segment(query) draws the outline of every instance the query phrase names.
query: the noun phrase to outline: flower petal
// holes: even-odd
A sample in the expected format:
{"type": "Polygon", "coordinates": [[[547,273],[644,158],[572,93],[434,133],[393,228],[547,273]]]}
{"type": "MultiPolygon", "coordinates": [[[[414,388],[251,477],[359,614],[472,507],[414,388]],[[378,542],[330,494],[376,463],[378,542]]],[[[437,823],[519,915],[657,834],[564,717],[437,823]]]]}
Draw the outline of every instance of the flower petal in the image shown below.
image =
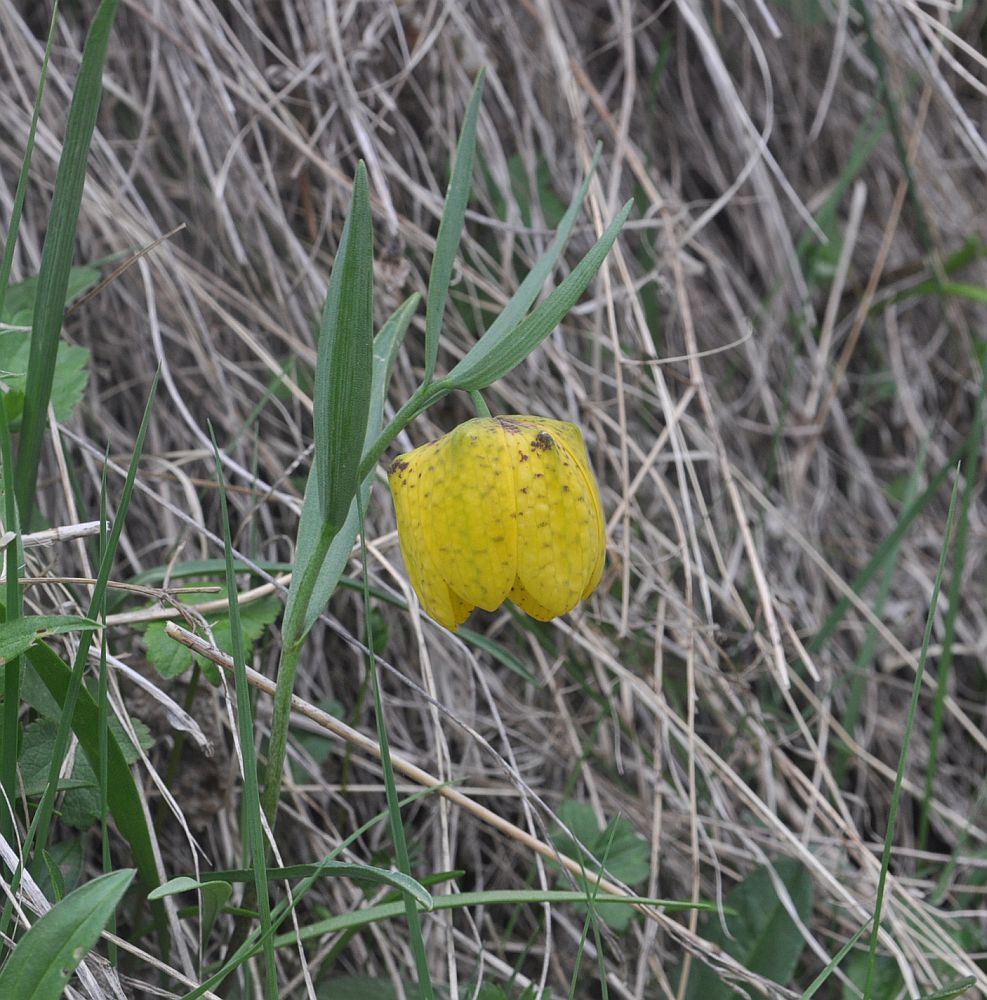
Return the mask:
{"type": "Polygon", "coordinates": [[[606,526],[596,482],[582,436],[577,426],[570,423],[558,422],[557,434],[563,445],[569,452],[583,479],[584,489],[592,511],[591,519],[595,527],[596,558],[592,564],[581,598],[585,599],[595,590],[600,581],[604,567],[606,551],[606,526]]]}
{"type": "Polygon", "coordinates": [[[426,534],[439,570],[453,592],[471,605],[494,611],[507,596],[517,576],[517,543],[515,482],[504,431],[495,419],[478,418],[466,422],[440,440],[433,454],[431,479],[423,498],[426,514],[426,534]]]}
{"type": "Polygon", "coordinates": [[[594,502],[595,492],[581,468],[582,459],[575,457],[564,443],[569,435],[561,422],[541,418],[511,417],[521,431],[511,437],[511,442],[518,496],[518,581],[525,592],[552,617],[568,612],[579,602],[600,561],[602,515],[594,502]]]}
{"type": "Polygon", "coordinates": [[[519,582],[516,582],[509,594],[511,600],[528,615],[540,621],[548,621],[557,616],[534,600],[519,582]]]}
{"type": "Polygon", "coordinates": [[[392,463],[389,474],[389,483],[394,501],[400,545],[410,580],[427,614],[445,627],[454,631],[468,616],[473,608],[452,591],[438,570],[427,536],[423,496],[428,490],[427,484],[435,463],[434,453],[439,443],[430,443],[401,456],[392,463]]]}

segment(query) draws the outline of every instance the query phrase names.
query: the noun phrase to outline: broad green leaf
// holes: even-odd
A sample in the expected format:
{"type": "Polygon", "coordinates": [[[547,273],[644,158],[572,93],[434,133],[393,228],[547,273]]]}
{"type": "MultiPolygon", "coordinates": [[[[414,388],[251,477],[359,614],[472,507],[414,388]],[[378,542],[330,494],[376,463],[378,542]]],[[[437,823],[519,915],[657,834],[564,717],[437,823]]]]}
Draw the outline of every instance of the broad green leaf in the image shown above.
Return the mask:
{"type": "MultiPolygon", "coordinates": [[[[51,402],[56,418],[61,422],[71,417],[80,402],[88,380],[89,350],[60,341],[57,347],[52,387],[51,402]]],[[[0,335],[0,376],[10,389],[2,399],[12,429],[16,430],[24,409],[27,378],[26,374],[30,349],[30,334],[20,331],[15,331],[0,335]]]]}
{"type": "MultiPolygon", "coordinates": [[[[144,630],[144,639],[148,660],[163,677],[169,678],[177,676],[192,667],[197,659],[202,669],[208,669],[209,661],[202,657],[197,657],[186,647],[169,638],[165,633],[165,622],[152,622],[144,630]]],[[[276,597],[272,596],[240,606],[241,630],[247,658],[251,656],[254,645],[280,614],[281,604],[276,597]]],[[[232,642],[229,617],[225,615],[213,620],[210,615],[210,623],[216,646],[232,655],[232,642]]],[[[224,587],[219,593],[185,595],[185,603],[191,605],[221,598],[226,592],[224,587]]]]}
{"type": "Polygon", "coordinates": [[[29,525],[34,506],[36,484],[49,402],[51,395],[63,314],[67,299],[77,225],[86,175],[89,150],[101,99],[103,67],[110,34],[117,10],[117,0],[101,0],[88,34],[69,112],[39,271],[20,439],[15,470],[16,491],[22,524],[29,525]]]}
{"type": "Polygon", "coordinates": [[[19,941],[0,972],[0,997],[22,1000],[59,1000],[73,972],[92,947],[133,879],[134,870],[121,870],[101,876],[73,891],[34,924],[19,941]]]}
{"type": "Polygon", "coordinates": [[[550,334],[578,301],[608,254],[630,212],[633,202],[628,202],[596,243],[562,283],[525,319],[513,329],[493,325],[440,383],[454,389],[477,390],[485,388],[512,370],[550,334]]]}
{"type": "Polygon", "coordinates": [[[351,203],[332,270],[320,328],[314,390],[314,429],[315,467],[321,517],[335,531],[343,525],[357,489],[360,454],[366,434],[371,388],[373,341],[373,237],[366,169],[361,161],[356,171],[351,203]]]}
{"type": "MultiPolygon", "coordinates": [[[[420,301],[417,293],[407,299],[390,318],[375,338],[370,403],[364,450],[376,440],[381,428],[389,374],[398,350],[420,301]]],[[[351,502],[347,518],[330,545],[304,618],[303,633],[307,633],[330,599],[345,568],[360,528],[356,498],[351,502]]],[[[316,485],[317,474],[314,467],[307,482],[297,537],[293,578],[301,579],[318,541],[322,526],[316,485]]],[[[363,508],[367,509],[374,476],[372,471],[360,486],[363,508]]],[[[290,619],[297,591],[294,586],[289,590],[285,619],[290,619]]]]}
{"type": "Polygon", "coordinates": [[[35,643],[50,637],[75,631],[90,631],[98,628],[98,623],[82,616],[38,615],[20,618],[13,621],[0,623],[0,661],[6,661],[25,652],[35,643]]]}
{"type": "Polygon", "coordinates": [[[425,367],[423,384],[428,384],[434,374],[450,279],[461,237],[470,190],[474,157],[477,120],[485,73],[482,68],[477,77],[466,112],[457,147],[451,178],[446,197],[430,271],[426,304],[425,367]]]}
{"type": "MultiPolygon", "coordinates": [[[[718,945],[745,968],[781,984],[789,984],[805,944],[801,932],[778,896],[767,867],[759,867],[730,891],[723,902],[727,911],[722,919],[726,924],[728,935],[724,933],[719,915],[712,917],[701,932],[702,936],[718,945]]],[[[808,870],[795,859],[783,858],[773,862],[774,870],[789,894],[800,919],[807,923],[812,912],[813,886],[808,870]]],[[[693,963],[685,996],[687,1000],[730,1000],[735,994],[708,965],[693,963]]]]}

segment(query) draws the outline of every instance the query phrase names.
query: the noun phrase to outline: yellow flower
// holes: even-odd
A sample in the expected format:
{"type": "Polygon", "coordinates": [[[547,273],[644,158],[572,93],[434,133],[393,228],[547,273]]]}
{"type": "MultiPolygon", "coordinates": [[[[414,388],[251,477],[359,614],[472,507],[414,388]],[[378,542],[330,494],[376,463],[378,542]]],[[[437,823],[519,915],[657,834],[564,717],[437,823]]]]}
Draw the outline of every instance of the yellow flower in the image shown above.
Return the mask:
{"type": "Polygon", "coordinates": [[[409,577],[426,613],[452,631],[477,607],[493,612],[507,597],[537,620],[547,620],[570,611],[596,588],[602,574],[605,555],[605,528],[600,498],[579,429],[570,423],[540,417],[516,416],[470,419],[445,436],[399,457],[390,465],[389,480],[396,510],[399,538],[409,577]]]}

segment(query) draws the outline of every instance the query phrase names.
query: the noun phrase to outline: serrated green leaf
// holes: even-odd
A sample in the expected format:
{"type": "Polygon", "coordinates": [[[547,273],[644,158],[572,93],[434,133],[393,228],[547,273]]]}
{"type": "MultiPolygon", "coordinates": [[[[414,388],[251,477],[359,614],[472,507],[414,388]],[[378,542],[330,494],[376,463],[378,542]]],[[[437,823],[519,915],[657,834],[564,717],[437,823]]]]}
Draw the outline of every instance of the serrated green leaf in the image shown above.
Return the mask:
{"type": "MultiPolygon", "coordinates": [[[[395,357],[420,301],[420,297],[416,292],[396,310],[375,338],[370,402],[364,451],[376,440],[381,428],[388,381],[395,357]]],[[[360,528],[357,503],[354,497],[344,523],[331,543],[304,617],[303,633],[307,633],[331,597],[345,568],[360,528]]],[[[322,519],[319,511],[316,472],[314,467],[307,482],[297,537],[293,577],[300,580],[316,546],[322,527],[322,519]]],[[[367,509],[375,473],[370,473],[360,486],[363,509],[367,509]]],[[[297,592],[293,585],[288,594],[285,620],[290,618],[297,592]]]]}
{"type": "MultiPolygon", "coordinates": [[[[32,276],[8,287],[6,293],[3,308],[0,312],[0,322],[7,324],[31,326],[38,292],[38,276],[32,276]]],[[[98,269],[88,266],[78,266],[70,268],[66,291],[66,302],[69,303],[97,285],[102,277],[98,269]]]]}
{"type": "MultiPolygon", "coordinates": [[[[179,675],[190,669],[196,660],[205,672],[213,666],[203,657],[197,657],[186,647],[167,636],[164,622],[152,622],[146,628],[143,636],[148,660],[163,677],[171,678],[179,675]]],[[[280,601],[274,597],[269,597],[240,606],[242,632],[247,658],[251,655],[254,645],[264,632],[277,618],[281,609],[280,601]]],[[[216,645],[225,652],[232,653],[232,640],[228,616],[223,616],[210,622],[216,645]]],[[[224,587],[219,594],[186,595],[186,603],[192,605],[225,596],[226,592],[224,587]]]]}
{"type": "Polygon", "coordinates": [[[431,264],[427,294],[425,344],[425,366],[423,384],[429,384],[434,373],[449,284],[464,225],[466,208],[470,191],[475,148],[477,120],[485,73],[481,68],[475,82],[461,130],[436,242],[436,247],[431,264]]]}
{"type": "Polygon", "coordinates": [[[373,237],[366,169],[362,162],[357,167],[350,207],[332,270],[320,328],[314,390],[314,443],[320,513],[324,522],[335,531],[343,525],[357,489],[360,454],[366,435],[371,386],[373,342],[373,237]]]}
{"type": "Polygon", "coordinates": [[[0,972],[0,996],[28,1000],[59,1000],[72,973],[95,943],[133,878],[134,870],[121,870],[99,877],[73,891],[34,924],[19,941],[0,972]]]}
{"type": "MultiPolygon", "coordinates": [[[[64,421],[70,418],[81,400],[88,378],[89,351],[82,347],[62,341],[57,347],[53,377],[51,403],[58,420],[64,421]]],[[[30,334],[22,331],[14,331],[0,335],[0,374],[9,391],[4,397],[4,404],[12,429],[16,429],[24,404],[27,368],[30,349],[30,334]]],[[[18,323],[24,318],[18,316],[18,323]]]]}
{"type": "Polygon", "coordinates": [[[191,668],[194,661],[194,654],[185,646],[171,639],[165,634],[165,622],[151,622],[144,631],[143,639],[148,660],[163,678],[172,678],[178,676],[191,668]]]}
{"type": "Polygon", "coordinates": [[[9,622],[0,623],[0,661],[6,661],[25,652],[35,643],[50,637],[75,631],[90,631],[98,628],[98,623],[85,617],[68,615],[24,616],[9,622]]]}
{"type": "Polygon", "coordinates": [[[453,389],[481,390],[505,375],[524,360],[556,327],[578,301],[608,254],[631,210],[633,202],[628,202],[600,238],[561,284],[525,319],[512,329],[495,323],[440,383],[453,389]]]}
{"type": "MultiPolygon", "coordinates": [[[[712,917],[700,933],[707,940],[715,943],[747,969],[781,984],[787,984],[792,976],[805,945],[801,932],[777,894],[768,869],[760,866],[728,893],[724,901],[724,918],[729,935],[725,934],[719,917],[712,917]]],[[[773,863],[774,871],[787,889],[801,922],[808,922],[812,911],[813,885],[808,870],[796,859],[782,858],[773,863]]],[[[730,1000],[735,994],[708,965],[693,963],[685,1000],[730,1000]]]]}

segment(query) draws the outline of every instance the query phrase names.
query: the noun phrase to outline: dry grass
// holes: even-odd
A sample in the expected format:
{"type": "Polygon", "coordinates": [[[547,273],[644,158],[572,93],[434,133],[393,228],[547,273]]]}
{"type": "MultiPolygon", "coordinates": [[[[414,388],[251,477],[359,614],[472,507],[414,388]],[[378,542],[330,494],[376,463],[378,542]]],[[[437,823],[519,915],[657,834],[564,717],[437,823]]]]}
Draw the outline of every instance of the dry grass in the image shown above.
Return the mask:
{"type": "MultiPolygon", "coordinates": [[[[70,316],[66,335],[94,352],[84,411],[60,432],[69,467],[51,465],[42,508],[52,525],[95,517],[104,446],[125,466],[150,379],[159,364],[165,379],[115,579],[222,553],[205,422],[211,420],[226,451],[238,550],[251,560],[290,561],[311,432],[309,382],[314,328],[357,157],[367,160],[376,205],[378,322],[425,281],[452,148],[476,69],[488,65],[474,197],[439,366],[451,367],[550,238],[550,191],[567,201],[600,138],[605,151],[570,261],[631,194],[638,209],[592,291],[559,332],[489,397],[495,412],[537,412],[581,424],[609,513],[609,568],[598,594],[539,639],[503,612],[471,623],[518,655],[539,680],[532,686],[425,620],[383,605],[388,722],[395,751],[542,841],[563,797],[591,802],[601,818],[624,814],[653,847],[649,894],[714,899],[766,858],[795,857],[811,870],[816,896],[797,982],[802,990],[872,911],[890,795],[945,523],[948,480],[902,535],[893,565],[856,594],[850,584],[903,517],[902,493],[919,494],[969,434],[982,375],[984,304],[912,290],[984,229],[984,10],[897,2],[870,5],[880,73],[857,4],[798,2],[789,5],[505,0],[463,4],[126,0],[119,15],[79,232],[80,262],[132,251],[185,224],[70,316]],[[850,608],[820,649],[807,649],[840,599],[850,608]],[[881,122],[880,79],[890,86],[900,142],[881,122]],[[861,700],[850,733],[844,729],[853,690],[861,700]]],[[[984,932],[985,768],[985,500],[982,465],[971,508],[927,850],[917,850],[916,829],[946,617],[941,602],[906,780],[881,947],[896,960],[910,996],[969,974],[987,995],[983,957],[963,944],[984,932]]],[[[233,728],[218,692],[200,695],[183,721],[154,688],[181,702],[183,687],[157,681],[129,627],[119,626],[110,648],[153,684],[115,673],[116,708],[147,720],[158,742],[140,771],[152,812],[177,720],[209,736],[212,757],[189,744],[160,837],[164,873],[236,866],[239,839],[233,728]]],[[[435,977],[461,988],[478,974],[566,993],[583,924],[569,912],[531,908],[509,926],[501,908],[425,922],[435,977]]],[[[320,858],[383,804],[375,760],[337,744],[324,762],[297,748],[277,843],[287,861],[320,858]]],[[[466,869],[460,888],[553,884],[554,877],[528,847],[435,795],[406,810],[420,872],[466,869]]],[[[604,941],[612,997],[673,997],[683,954],[714,960],[753,995],[795,996],[713,955],[689,915],[636,921],[626,936],[604,941]]],[[[49,12],[4,0],[0,4],[0,219],[9,214],[49,12]]],[[[296,693],[311,704],[337,703],[355,728],[373,733],[364,695],[361,602],[342,589],[311,639],[296,693]]],[[[74,6],[61,19],[17,264],[20,277],[37,272],[55,160],[86,21],[74,6]]],[[[372,584],[410,600],[386,491],[378,486],[368,521],[372,584]]],[[[391,927],[356,936],[336,968],[398,979],[411,973],[406,942],[391,927]]],[[[465,398],[433,408],[397,445],[410,448],[472,414],[465,398]]],[[[85,552],[67,543],[31,558],[33,573],[89,574],[85,552]]],[[[401,402],[418,385],[421,321],[398,361],[390,399],[401,402]]],[[[317,904],[338,913],[359,905],[362,892],[344,880],[328,880],[317,904]]],[[[306,996],[297,954],[284,951],[284,996],[306,996]]],[[[184,925],[173,964],[195,978],[193,925],[184,925]]],[[[987,266],[979,256],[952,280],[987,288],[987,266]]],[[[597,996],[592,936],[577,996],[597,996]]],[[[67,592],[55,586],[30,596],[48,610],[66,605],[67,592]]],[[[364,861],[387,842],[381,832],[354,851],[364,861]]],[[[268,642],[253,665],[270,675],[275,659],[268,642]]],[[[333,941],[309,949],[313,971],[333,941]]],[[[270,701],[258,700],[262,736],[270,701]]]]}

